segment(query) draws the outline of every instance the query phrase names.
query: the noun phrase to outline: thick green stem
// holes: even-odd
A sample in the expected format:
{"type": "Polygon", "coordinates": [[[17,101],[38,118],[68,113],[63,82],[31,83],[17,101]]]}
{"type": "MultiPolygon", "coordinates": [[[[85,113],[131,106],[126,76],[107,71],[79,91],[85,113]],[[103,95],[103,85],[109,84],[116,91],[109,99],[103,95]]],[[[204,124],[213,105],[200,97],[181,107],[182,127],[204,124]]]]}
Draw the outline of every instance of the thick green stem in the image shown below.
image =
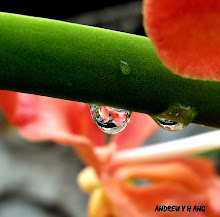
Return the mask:
{"type": "Polygon", "coordinates": [[[172,73],[162,65],[155,53],[153,46],[148,38],[114,31],[57,21],[45,19],[4,13],[0,13],[0,89],[37,94],[42,95],[90,103],[104,104],[120,108],[152,114],[161,113],[169,107],[173,105],[180,104],[193,107],[198,112],[193,122],[211,126],[220,127],[220,83],[212,81],[202,81],[182,78],[172,73]]]}

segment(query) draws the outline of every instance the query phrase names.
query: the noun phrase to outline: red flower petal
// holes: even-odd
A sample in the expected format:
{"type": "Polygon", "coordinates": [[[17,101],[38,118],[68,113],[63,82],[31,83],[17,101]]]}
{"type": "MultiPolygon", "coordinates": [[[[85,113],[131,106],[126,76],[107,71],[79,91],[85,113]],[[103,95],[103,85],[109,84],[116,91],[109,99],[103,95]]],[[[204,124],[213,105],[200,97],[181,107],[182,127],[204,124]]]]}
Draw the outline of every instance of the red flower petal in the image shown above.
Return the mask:
{"type": "Polygon", "coordinates": [[[200,79],[216,80],[220,81],[220,27],[220,0],[183,0],[179,1],[175,0],[145,0],[143,5],[144,21],[145,30],[155,46],[159,56],[166,67],[173,71],[173,72],[185,77],[200,79]]]}
{"type": "Polygon", "coordinates": [[[126,129],[121,132],[121,133],[114,135],[114,136],[111,142],[116,143],[119,150],[124,149],[133,148],[139,146],[159,128],[158,126],[152,118],[146,114],[138,113],[133,112],[131,116],[131,120],[126,129]]]}
{"type": "Polygon", "coordinates": [[[4,111],[7,118],[10,122],[12,124],[18,126],[22,126],[33,120],[37,117],[38,106],[36,102],[37,96],[33,95],[25,94],[24,93],[25,97],[22,97],[23,95],[14,92],[8,91],[2,91],[1,89],[0,94],[0,103],[3,110],[4,111]]]}
{"type": "Polygon", "coordinates": [[[30,140],[52,140],[64,144],[73,145],[82,141],[88,140],[96,146],[101,146],[105,145],[106,135],[97,128],[92,118],[87,104],[58,99],[27,94],[5,91],[0,91],[0,104],[10,122],[15,125],[18,126],[21,133],[24,137],[30,140]]]}

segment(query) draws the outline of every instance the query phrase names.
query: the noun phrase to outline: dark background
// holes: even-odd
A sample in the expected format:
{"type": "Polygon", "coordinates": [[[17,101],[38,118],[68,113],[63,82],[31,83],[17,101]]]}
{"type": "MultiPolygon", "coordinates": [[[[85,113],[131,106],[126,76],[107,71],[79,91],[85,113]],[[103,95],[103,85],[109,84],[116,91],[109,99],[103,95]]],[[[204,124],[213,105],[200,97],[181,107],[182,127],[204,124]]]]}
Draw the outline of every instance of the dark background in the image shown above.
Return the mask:
{"type": "Polygon", "coordinates": [[[132,0],[110,0],[112,1],[107,0],[107,1],[94,0],[92,1],[52,1],[54,2],[46,1],[42,2],[38,1],[31,1],[24,3],[23,3],[19,1],[19,3],[15,3],[11,1],[3,2],[0,7],[0,10],[6,12],[22,14],[27,15],[36,16],[55,19],[64,19],[67,17],[73,16],[77,14],[82,13],[88,12],[94,10],[96,10],[111,6],[132,2],[132,0]]]}
{"type": "Polygon", "coordinates": [[[127,32],[136,34],[141,35],[145,35],[142,25],[142,21],[141,10],[142,0],[120,0],[104,1],[94,0],[92,1],[56,1],[52,2],[48,1],[41,2],[37,1],[31,1],[24,3],[19,1],[19,3],[10,2],[3,2],[0,6],[0,11],[5,12],[14,13],[32,16],[61,20],[80,23],[85,24],[127,32]],[[81,14],[81,19],[77,19],[81,14]],[[86,17],[87,14],[90,17],[86,17]]]}

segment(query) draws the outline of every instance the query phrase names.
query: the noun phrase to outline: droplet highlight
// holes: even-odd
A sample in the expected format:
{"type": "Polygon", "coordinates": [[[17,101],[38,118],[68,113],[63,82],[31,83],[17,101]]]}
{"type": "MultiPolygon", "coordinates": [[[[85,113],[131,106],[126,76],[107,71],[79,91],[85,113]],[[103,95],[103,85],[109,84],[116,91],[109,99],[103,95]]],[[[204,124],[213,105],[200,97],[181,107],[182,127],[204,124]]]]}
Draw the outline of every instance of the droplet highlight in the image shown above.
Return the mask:
{"type": "Polygon", "coordinates": [[[123,74],[125,75],[129,75],[131,72],[131,70],[127,62],[123,61],[120,62],[120,67],[123,74]]]}
{"type": "Polygon", "coordinates": [[[96,125],[104,132],[108,134],[116,134],[124,130],[129,122],[130,122],[130,112],[126,110],[114,108],[113,107],[105,106],[89,105],[91,114],[96,125]]]}
{"type": "Polygon", "coordinates": [[[171,106],[166,110],[160,114],[157,115],[152,117],[158,125],[162,127],[164,129],[170,131],[178,131],[183,129],[190,124],[195,117],[197,113],[195,109],[189,106],[186,106],[179,103],[176,104],[171,106]]]}

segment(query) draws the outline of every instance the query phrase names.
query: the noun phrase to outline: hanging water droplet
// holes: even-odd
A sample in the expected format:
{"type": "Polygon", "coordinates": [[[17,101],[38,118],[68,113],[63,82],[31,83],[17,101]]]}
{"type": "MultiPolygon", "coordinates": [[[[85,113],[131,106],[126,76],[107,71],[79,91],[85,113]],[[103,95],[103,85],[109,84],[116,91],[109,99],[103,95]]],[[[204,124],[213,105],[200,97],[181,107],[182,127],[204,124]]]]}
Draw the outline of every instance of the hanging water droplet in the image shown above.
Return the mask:
{"type": "Polygon", "coordinates": [[[157,116],[156,121],[163,129],[170,131],[177,131],[181,130],[186,127],[183,123],[181,123],[175,122],[164,118],[160,118],[158,117],[157,116]]]}
{"type": "Polygon", "coordinates": [[[164,129],[170,131],[178,131],[183,129],[190,124],[195,117],[197,113],[194,109],[189,106],[186,106],[179,103],[178,103],[171,106],[166,110],[160,114],[157,115],[152,117],[154,119],[156,123],[164,129]]]}
{"type": "Polygon", "coordinates": [[[129,75],[131,71],[131,70],[127,62],[123,61],[120,62],[120,67],[123,74],[125,75],[129,75]]]}
{"type": "Polygon", "coordinates": [[[110,134],[115,134],[120,132],[125,129],[130,120],[130,112],[126,110],[114,108],[107,106],[101,106],[93,105],[89,105],[90,109],[93,119],[98,127],[104,132],[110,134]]]}

